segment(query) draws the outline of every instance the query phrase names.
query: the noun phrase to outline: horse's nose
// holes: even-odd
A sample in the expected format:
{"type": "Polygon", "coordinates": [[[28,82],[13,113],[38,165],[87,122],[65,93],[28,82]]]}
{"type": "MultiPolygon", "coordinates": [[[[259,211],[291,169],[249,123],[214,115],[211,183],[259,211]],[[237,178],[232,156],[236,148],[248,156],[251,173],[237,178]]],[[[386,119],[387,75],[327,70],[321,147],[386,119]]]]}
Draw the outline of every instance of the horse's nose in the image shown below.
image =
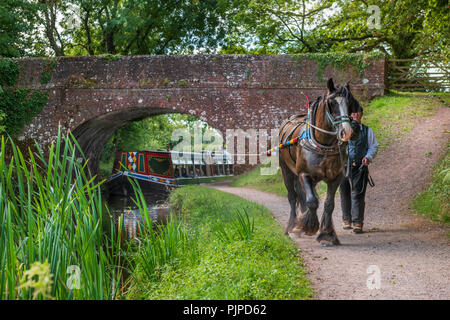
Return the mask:
{"type": "Polygon", "coordinates": [[[339,139],[344,142],[348,141],[350,138],[352,133],[351,128],[346,128],[345,126],[340,130],[339,135],[339,139]]]}

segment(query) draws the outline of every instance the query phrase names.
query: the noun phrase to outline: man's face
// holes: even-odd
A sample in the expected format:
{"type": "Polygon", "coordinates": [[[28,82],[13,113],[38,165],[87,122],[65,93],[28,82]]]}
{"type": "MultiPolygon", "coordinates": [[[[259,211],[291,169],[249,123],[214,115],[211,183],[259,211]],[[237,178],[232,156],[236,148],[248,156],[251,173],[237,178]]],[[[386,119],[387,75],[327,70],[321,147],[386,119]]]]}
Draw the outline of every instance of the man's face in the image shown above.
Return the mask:
{"type": "Polygon", "coordinates": [[[356,113],[351,113],[351,118],[355,121],[359,123],[361,123],[361,120],[363,116],[363,112],[358,112],[356,113]]]}

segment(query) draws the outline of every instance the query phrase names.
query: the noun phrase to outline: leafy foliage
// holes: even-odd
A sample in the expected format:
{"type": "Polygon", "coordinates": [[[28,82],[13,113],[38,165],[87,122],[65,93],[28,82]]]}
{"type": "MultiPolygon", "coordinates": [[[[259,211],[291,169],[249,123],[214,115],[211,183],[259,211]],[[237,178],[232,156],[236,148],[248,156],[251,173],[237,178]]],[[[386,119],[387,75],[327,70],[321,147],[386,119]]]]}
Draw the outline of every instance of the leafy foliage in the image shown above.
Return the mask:
{"type": "Polygon", "coordinates": [[[49,59],[47,59],[46,63],[45,61],[44,69],[41,76],[41,84],[47,84],[51,79],[52,74],[53,70],[56,66],[57,62],[57,60],[53,58],[49,59]]]}
{"type": "Polygon", "coordinates": [[[62,0],[58,1],[45,1],[40,7],[40,23],[45,32],[46,41],[56,56],[69,55],[97,55],[105,53],[112,54],[148,54],[187,53],[199,49],[207,52],[216,48],[224,38],[228,28],[226,16],[227,10],[233,7],[235,1],[229,0],[214,1],[184,0],[83,0],[62,0]]]}
{"type": "Polygon", "coordinates": [[[417,0],[387,1],[381,0],[368,2],[364,0],[327,0],[323,1],[313,0],[288,0],[284,1],[274,0],[255,0],[253,1],[244,1],[241,8],[233,17],[239,26],[228,37],[228,42],[221,52],[232,53],[295,53],[318,52],[345,52],[350,53],[376,51],[395,58],[411,58],[421,55],[433,54],[441,59],[449,61],[448,42],[450,38],[449,23],[448,2],[443,0],[417,0]],[[368,23],[372,18],[374,12],[370,10],[370,5],[379,7],[380,28],[372,28],[368,23]]]}
{"type": "Polygon", "coordinates": [[[0,57],[16,57],[23,56],[29,49],[31,41],[29,34],[33,33],[35,19],[37,11],[37,7],[36,3],[26,0],[2,0],[0,3],[0,57]]]}
{"type": "Polygon", "coordinates": [[[377,0],[369,2],[361,0],[201,0],[46,0],[36,2],[21,0],[3,0],[0,11],[13,13],[0,15],[0,30],[4,30],[4,35],[0,40],[0,55],[9,56],[36,55],[107,55],[208,53],[212,52],[269,54],[278,53],[346,52],[350,53],[376,51],[395,58],[410,58],[429,55],[447,62],[449,57],[450,19],[448,12],[448,0],[377,0]],[[379,15],[380,28],[367,24],[374,19],[374,13],[379,15]],[[379,12],[372,11],[371,6],[379,7],[379,12]]]}
{"type": "Polygon", "coordinates": [[[397,58],[412,58],[418,55],[444,49],[448,40],[448,31],[431,25],[429,21],[437,18],[443,22],[448,21],[448,15],[445,19],[440,12],[448,10],[446,1],[424,0],[385,1],[381,0],[368,2],[361,0],[354,1],[345,0],[343,1],[325,1],[325,3],[337,5],[340,10],[333,10],[332,15],[324,15],[318,19],[318,24],[315,30],[315,36],[318,44],[323,46],[327,50],[352,52],[378,50],[397,58]],[[368,24],[369,19],[375,12],[368,9],[370,4],[379,7],[380,28],[371,28],[368,24]],[[424,40],[431,38],[445,40],[439,45],[430,47],[429,43],[425,44],[424,40]]]}
{"type": "Polygon", "coordinates": [[[40,90],[20,89],[16,88],[15,86],[20,69],[17,61],[9,59],[1,58],[0,61],[0,133],[5,132],[11,135],[17,134],[27,124],[33,119],[36,114],[40,112],[47,102],[48,98],[48,93],[40,90]]]}

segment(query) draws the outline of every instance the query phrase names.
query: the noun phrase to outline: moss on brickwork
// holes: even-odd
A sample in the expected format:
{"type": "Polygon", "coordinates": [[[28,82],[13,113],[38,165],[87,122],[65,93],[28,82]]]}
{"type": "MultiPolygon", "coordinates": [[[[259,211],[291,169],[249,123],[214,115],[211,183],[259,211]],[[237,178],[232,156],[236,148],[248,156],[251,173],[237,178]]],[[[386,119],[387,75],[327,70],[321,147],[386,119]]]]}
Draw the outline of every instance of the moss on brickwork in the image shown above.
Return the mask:
{"type": "Polygon", "coordinates": [[[46,104],[48,100],[48,93],[44,91],[40,90],[20,89],[16,87],[17,81],[21,68],[16,60],[2,58],[0,61],[0,134],[5,133],[13,136],[21,131],[42,109],[46,104]]]}
{"type": "Polygon", "coordinates": [[[95,79],[89,78],[88,79],[81,75],[72,74],[69,78],[69,82],[70,86],[78,88],[87,88],[92,89],[95,85],[99,84],[99,81],[95,79]]]}
{"type": "Polygon", "coordinates": [[[57,64],[57,59],[55,58],[49,58],[45,60],[43,70],[41,76],[41,84],[47,84],[51,79],[53,71],[57,64]]]}
{"type": "Polygon", "coordinates": [[[109,62],[118,60],[119,59],[123,56],[119,54],[101,54],[103,55],[99,55],[98,57],[105,60],[109,62]]]}

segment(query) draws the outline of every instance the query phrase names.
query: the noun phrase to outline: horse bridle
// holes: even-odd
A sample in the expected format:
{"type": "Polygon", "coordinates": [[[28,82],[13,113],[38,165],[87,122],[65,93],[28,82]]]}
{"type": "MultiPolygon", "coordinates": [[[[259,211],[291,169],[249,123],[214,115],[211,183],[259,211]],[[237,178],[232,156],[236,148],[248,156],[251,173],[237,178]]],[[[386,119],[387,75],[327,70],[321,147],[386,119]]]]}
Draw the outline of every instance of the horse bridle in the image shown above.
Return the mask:
{"type": "Polygon", "coordinates": [[[332,94],[332,95],[326,98],[326,108],[327,108],[326,112],[326,116],[332,125],[335,130],[333,134],[333,135],[337,135],[338,133],[336,126],[342,123],[346,122],[351,123],[352,119],[349,115],[340,115],[336,117],[333,117],[331,112],[330,103],[329,101],[330,97],[334,98],[335,96],[339,96],[341,95],[332,94]]]}
{"type": "Polygon", "coordinates": [[[317,109],[316,107],[314,111],[313,110],[313,115],[311,118],[310,122],[308,123],[307,124],[316,130],[320,131],[329,135],[337,135],[339,131],[336,127],[339,124],[346,122],[351,123],[351,119],[350,116],[346,115],[340,115],[336,117],[333,117],[331,111],[329,100],[330,97],[331,97],[335,98],[336,94],[331,94],[333,95],[329,96],[326,97],[325,105],[326,103],[326,116],[327,118],[330,122],[335,130],[336,131],[329,131],[318,127],[312,124],[312,123],[315,119],[315,113],[317,109]]]}

